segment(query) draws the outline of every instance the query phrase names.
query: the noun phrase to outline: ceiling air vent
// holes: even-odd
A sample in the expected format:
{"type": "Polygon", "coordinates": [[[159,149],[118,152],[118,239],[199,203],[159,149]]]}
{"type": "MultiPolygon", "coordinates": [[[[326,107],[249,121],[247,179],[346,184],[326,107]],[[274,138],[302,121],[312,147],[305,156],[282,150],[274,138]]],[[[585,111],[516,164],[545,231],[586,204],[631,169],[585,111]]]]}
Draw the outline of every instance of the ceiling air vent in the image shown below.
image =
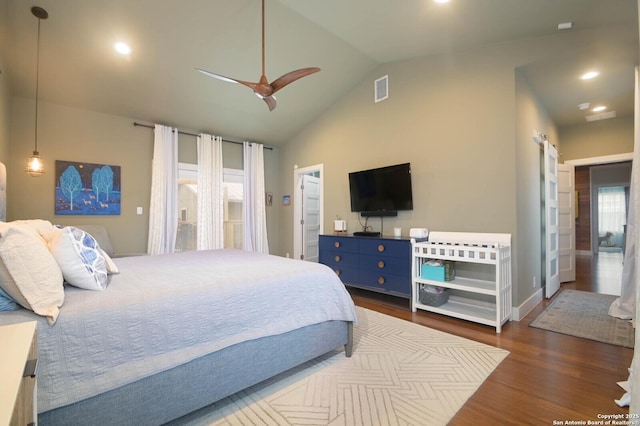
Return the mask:
{"type": "Polygon", "coordinates": [[[388,75],[383,76],[383,77],[376,79],[374,84],[375,100],[376,103],[388,98],[388,75]]]}
{"type": "Polygon", "coordinates": [[[611,112],[606,112],[590,115],[585,116],[587,122],[589,122],[607,119],[614,118],[616,117],[616,112],[614,111],[609,111],[611,112]]]}

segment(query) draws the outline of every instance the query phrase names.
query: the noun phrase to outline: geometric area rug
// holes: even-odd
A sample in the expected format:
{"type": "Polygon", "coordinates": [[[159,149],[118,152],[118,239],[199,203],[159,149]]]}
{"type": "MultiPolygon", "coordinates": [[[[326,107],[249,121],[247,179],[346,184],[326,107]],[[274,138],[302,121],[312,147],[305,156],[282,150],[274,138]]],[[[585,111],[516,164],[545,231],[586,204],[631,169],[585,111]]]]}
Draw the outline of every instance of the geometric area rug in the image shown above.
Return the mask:
{"type": "Polygon", "coordinates": [[[188,415],[171,423],[192,426],[233,425],[431,425],[446,425],[474,392],[510,352],[449,334],[357,306],[358,323],[354,328],[354,348],[352,357],[347,358],[341,348],[188,415]]]}
{"type": "Polygon", "coordinates": [[[532,327],[625,347],[634,348],[634,329],[630,321],[613,317],[608,314],[609,308],[612,303],[618,296],[609,295],[566,289],[560,292],[549,304],[529,325],[532,327]]]}

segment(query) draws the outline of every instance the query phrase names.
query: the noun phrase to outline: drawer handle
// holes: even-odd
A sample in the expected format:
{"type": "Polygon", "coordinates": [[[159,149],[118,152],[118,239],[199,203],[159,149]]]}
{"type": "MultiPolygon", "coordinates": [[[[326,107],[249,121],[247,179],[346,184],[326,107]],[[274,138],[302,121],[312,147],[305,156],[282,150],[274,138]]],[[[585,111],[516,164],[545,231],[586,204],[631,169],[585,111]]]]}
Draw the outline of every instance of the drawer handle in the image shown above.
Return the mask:
{"type": "Polygon", "coordinates": [[[335,259],[336,262],[340,262],[341,258],[339,255],[336,255],[334,259],[335,259]]]}
{"type": "Polygon", "coordinates": [[[384,245],[380,244],[377,249],[378,249],[378,252],[384,252],[385,249],[384,245]]]}
{"type": "Polygon", "coordinates": [[[34,378],[36,377],[38,360],[36,359],[27,360],[25,364],[25,367],[23,372],[23,376],[24,378],[29,377],[34,378]]]}
{"type": "Polygon", "coordinates": [[[337,276],[340,276],[342,273],[342,271],[338,269],[336,269],[335,272],[337,276]]]}
{"type": "Polygon", "coordinates": [[[341,244],[339,241],[335,241],[334,243],[334,247],[337,248],[338,248],[342,245],[341,244]]]}
{"type": "Polygon", "coordinates": [[[378,268],[382,269],[386,266],[385,265],[384,261],[379,261],[378,264],[378,268]]]}
{"type": "Polygon", "coordinates": [[[378,284],[382,285],[385,284],[385,280],[384,277],[379,277],[378,280],[378,284]]]}

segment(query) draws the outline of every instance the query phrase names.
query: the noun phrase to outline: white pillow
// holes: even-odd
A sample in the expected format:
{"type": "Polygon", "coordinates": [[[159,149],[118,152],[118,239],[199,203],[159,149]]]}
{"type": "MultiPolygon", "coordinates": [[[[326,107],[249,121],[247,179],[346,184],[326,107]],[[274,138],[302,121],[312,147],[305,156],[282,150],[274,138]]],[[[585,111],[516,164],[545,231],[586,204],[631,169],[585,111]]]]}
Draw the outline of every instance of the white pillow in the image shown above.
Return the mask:
{"type": "Polygon", "coordinates": [[[101,245],[99,249],[100,253],[104,256],[106,262],[106,266],[107,272],[109,275],[114,274],[119,274],[119,269],[115,263],[107,253],[103,250],[101,245]]]}
{"type": "Polygon", "coordinates": [[[28,230],[23,226],[10,226],[1,228],[0,241],[0,258],[2,262],[0,269],[0,284],[5,292],[24,307],[31,310],[40,315],[45,316],[50,324],[54,324],[57,318],[64,299],[63,277],[58,264],[41,240],[34,236],[32,231],[28,230]]]}
{"type": "Polygon", "coordinates": [[[50,221],[41,219],[29,219],[27,220],[17,220],[7,223],[11,226],[20,225],[28,227],[37,233],[41,237],[44,244],[46,245],[52,234],[55,230],[54,225],[50,221]]]}
{"type": "Polygon", "coordinates": [[[65,227],[55,231],[49,242],[49,248],[60,268],[65,281],[73,286],[89,290],[104,290],[108,284],[107,263],[97,242],[89,233],[74,227],[65,227]]]}

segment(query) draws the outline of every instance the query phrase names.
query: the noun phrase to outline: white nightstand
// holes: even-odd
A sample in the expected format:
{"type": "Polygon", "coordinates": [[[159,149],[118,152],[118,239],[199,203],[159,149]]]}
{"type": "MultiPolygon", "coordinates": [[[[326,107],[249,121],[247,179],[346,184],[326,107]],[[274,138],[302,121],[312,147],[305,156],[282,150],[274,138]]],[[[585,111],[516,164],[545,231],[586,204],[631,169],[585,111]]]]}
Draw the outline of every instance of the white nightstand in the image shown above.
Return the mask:
{"type": "Polygon", "coordinates": [[[2,385],[0,389],[0,425],[37,425],[36,383],[35,366],[37,354],[36,322],[33,321],[0,327],[0,341],[2,345],[2,351],[0,351],[0,377],[2,377],[2,385]]]}

